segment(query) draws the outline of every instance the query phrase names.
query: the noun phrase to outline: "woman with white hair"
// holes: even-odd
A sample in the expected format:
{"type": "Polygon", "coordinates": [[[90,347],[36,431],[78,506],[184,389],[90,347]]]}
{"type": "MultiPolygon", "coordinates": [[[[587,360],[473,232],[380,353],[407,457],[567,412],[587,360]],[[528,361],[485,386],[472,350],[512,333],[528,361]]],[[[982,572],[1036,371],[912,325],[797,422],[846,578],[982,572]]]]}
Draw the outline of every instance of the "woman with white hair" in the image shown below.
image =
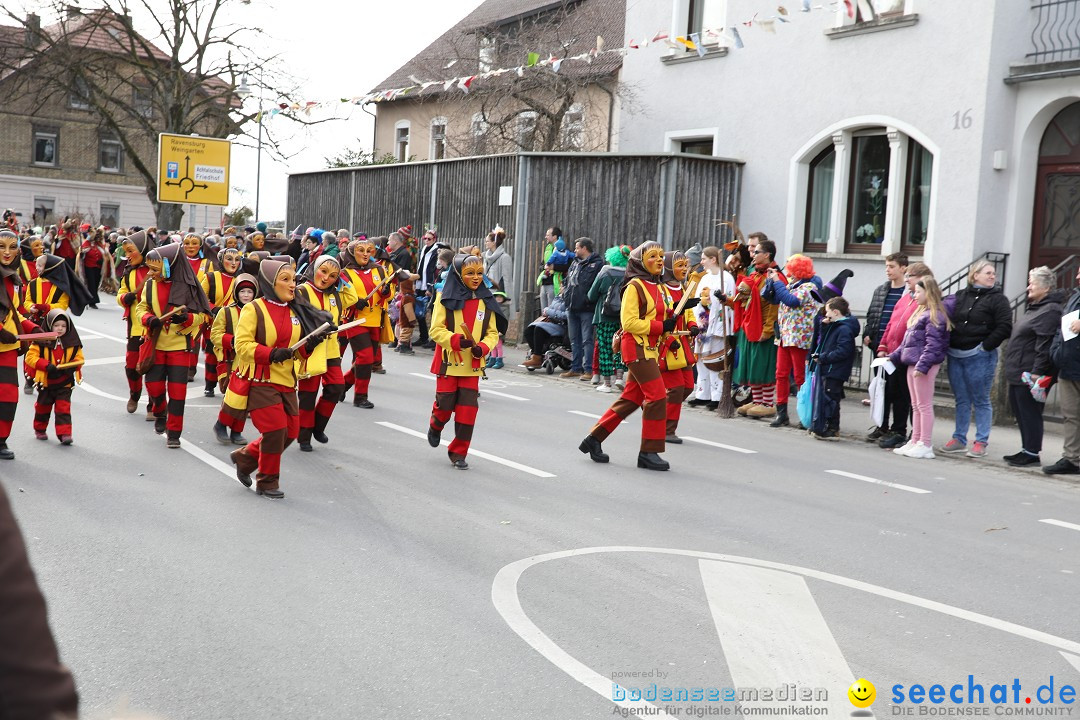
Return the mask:
{"type": "Polygon", "coordinates": [[[1046,378],[1054,372],[1049,350],[1059,329],[1067,294],[1056,286],[1056,279],[1049,267],[1041,266],[1029,271],[1027,291],[1027,309],[1014,327],[1004,354],[1004,370],[1008,388],[1010,406],[1021,431],[1022,449],[1015,454],[1003,456],[1008,465],[1020,467],[1039,464],[1043,436],[1044,384],[1033,388],[1039,379],[1046,378]],[[1034,396],[1041,391],[1042,402],[1034,396]]]}
{"type": "Polygon", "coordinates": [[[954,435],[940,450],[947,454],[965,454],[969,457],[985,457],[993,416],[990,396],[998,359],[998,347],[1012,332],[1012,313],[1009,302],[998,285],[994,263],[981,259],[971,266],[967,287],[947,299],[945,305],[953,325],[948,352],[947,372],[950,386],[955,396],[956,410],[954,435]],[[973,410],[976,428],[974,441],[969,449],[967,441],[973,410]]]}

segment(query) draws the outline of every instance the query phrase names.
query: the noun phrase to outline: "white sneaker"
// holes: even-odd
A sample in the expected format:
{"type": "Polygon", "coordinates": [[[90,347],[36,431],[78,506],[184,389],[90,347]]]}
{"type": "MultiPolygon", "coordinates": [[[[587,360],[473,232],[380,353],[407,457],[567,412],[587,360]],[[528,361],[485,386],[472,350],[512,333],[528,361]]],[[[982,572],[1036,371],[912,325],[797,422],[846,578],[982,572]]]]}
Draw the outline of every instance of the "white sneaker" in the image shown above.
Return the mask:
{"type": "Polygon", "coordinates": [[[935,455],[932,448],[928,445],[920,442],[905,453],[905,456],[917,459],[934,459],[935,455]]]}
{"type": "Polygon", "coordinates": [[[625,383],[624,378],[620,377],[615,381],[614,386],[617,389],[621,391],[625,388],[625,383]]]}
{"type": "Polygon", "coordinates": [[[909,450],[911,450],[915,447],[916,443],[915,441],[909,441],[905,444],[892,450],[896,455],[906,456],[909,450]]]}
{"type": "Polygon", "coordinates": [[[599,374],[593,374],[591,378],[591,383],[594,385],[598,385],[602,382],[601,377],[599,374]]]}
{"type": "Polygon", "coordinates": [[[596,387],[596,391],[603,393],[612,393],[613,391],[612,387],[607,384],[601,384],[596,387]]]}

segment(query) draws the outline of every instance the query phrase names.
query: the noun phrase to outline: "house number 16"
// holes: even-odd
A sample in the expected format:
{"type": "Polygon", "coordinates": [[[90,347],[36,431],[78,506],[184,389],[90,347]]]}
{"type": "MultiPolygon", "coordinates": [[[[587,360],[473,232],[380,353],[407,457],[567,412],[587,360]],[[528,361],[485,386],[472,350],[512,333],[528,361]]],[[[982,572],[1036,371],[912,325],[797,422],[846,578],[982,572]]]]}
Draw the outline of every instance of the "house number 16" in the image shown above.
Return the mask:
{"type": "Polygon", "coordinates": [[[972,109],[969,108],[962,113],[958,111],[953,114],[954,122],[954,130],[967,129],[972,128],[973,120],[971,116],[972,109]]]}

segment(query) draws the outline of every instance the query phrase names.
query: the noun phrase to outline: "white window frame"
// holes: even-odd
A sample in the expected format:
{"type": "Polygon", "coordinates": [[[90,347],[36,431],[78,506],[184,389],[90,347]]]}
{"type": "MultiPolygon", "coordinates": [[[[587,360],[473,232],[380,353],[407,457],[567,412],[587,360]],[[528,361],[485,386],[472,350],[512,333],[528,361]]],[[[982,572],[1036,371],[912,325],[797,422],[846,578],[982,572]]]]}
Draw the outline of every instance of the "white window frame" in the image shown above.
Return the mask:
{"type": "Polygon", "coordinates": [[[880,255],[884,256],[901,251],[906,193],[907,154],[910,140],[914,140],[931,154],[933,160],[926,240],[922,247],[925,258],[934,252],[937,205],[940,193],[941,148],[916,127],[891,117],[874,115],[853,117],[837,123],[816,136],[799,150],[792,159],[789,180],[786,238],[794,252],[806,248],[805,223],[808,198],[809,164],[829,142],[833,143],[836,155],[829,237],[826,244],[826,253],[833,255],[845,254],[850,185],[852,138],[869,131],[885,132],[890,144],[889,199],[886,207],[880,255]]]}
{"type": "Polygon", "coordinates": [[[80,77],[76,76],[72,81],[72,91],[68,93],[68,106],[70,109],[86,111],[91,109],[89,98],[90,92],[90,86],[80,77]],[[85,96],[81,95],[79,91],[76,89],[81,81],[85,91],[85,96]]]}
{"type": "Polygon", "coordinates": [[[856,18],[849,17],[844,2],[839,3],[836,13],[835,27],[839,28],[851,26],[863,22],[873,22],[885,17],[893,18],[914,14],[915,0],[851,0],[856,8],[856,18]],[[901,10],[889,10],[885,16],[878,16],[879,8],[892,5],[900,6],[901,10]],[[865,13],[868,9],[874,20],[857,20],[859,13],[865,13]]]}
{"type": "Polygon", "coordinates": [[[59,167],[59,131],[51,129],[42,129],[34,128],[32,134],[31,157],[31,164],[40,167],[59,167]],[[52,138],[54,151],[52,162],[40,161],[36,159],[36,146],[39,138],[52,138]]]}
{"type": "Polygon", "coordinates": [[[394,154],[399,162],[407,162],[409,157],[409,152],[411,145],[411,123],[407,120],[400,120],[395,123],[394,130],[394,154]],[[405,130],[406,132],[404,145],[400,141],[400,130],[405,130]]]}
{"type": "Polygon", "coordinates": [[[689,140],[702,140],[712,138],[713,146],[713,157],[717,156],[720,140],[719,127],[705,128],[671,131],[665,132],[664,139],[664,152],[680,152],[680,148],[681,142],[689,140]]]}
{"type": "MultiPolygon", "coordinates": [[[[722,45],[723,36],[718,33],[726,27],[728,0],[695,0],[701,2],[708,2],[708,7],[703,15],[701,28],[691,28],[689,20],[689,13],[692,0],[674,0],[669,40],[674,41],[675,37],[682,36],[688,38],[693,32],[702,32],[701,38],[702,44],[706,47],[714,48],[722,45]],[[705,34],[705,30],[713,30],[719,34],[711,35],[705,34]]],[[[672,49],[668,55],[682,55],[695,53],[680,44],[677,49],[672,49]]]]}
{"type": "Polygon", "coordinates": [[[104,136],[99,137],[98,160],[98,172],[119,174],[123,172],[124,166],[124,149],[120,140],[114,137],[104,136]],[[107,167],[102,163],[102,152],[106,143],[115,144],[117,148],[117,167],[113,168],[107,167]]]}
{"type": "Polygon", "coordinates": [[[105,214],[105,207],[116,208],[115,219],[115,223],[109,227],[113,228],[120,227],[121,207],[121,203],[117,202],[110,202],[102,201],[99,205],[99,218],[102,224],[104,224],[105,214]]]}
{"type": "Polygon", "coordinates": [[[562,135],[562,142],[565,147],[580,151],[584,149],[586,124],[586,109],[582,103],[573,103],[563,117],[563,122],[560,131],[562,135]],[[576,115],[581,119],[575,121],[570,118],[576,115]]]}
{"type": "Polygon", "coordinates": [[[436,145],[437,141],[441,140],[443,152],[443,158],[446,158],[447,142],[447,134],[448,122],[446,117],[441,116],[431,119],[429,126],[429,160],[436,160],[436,145]],[[441,125],[443,129],[441,137],[436,137],[435,128],[441,125]]]}

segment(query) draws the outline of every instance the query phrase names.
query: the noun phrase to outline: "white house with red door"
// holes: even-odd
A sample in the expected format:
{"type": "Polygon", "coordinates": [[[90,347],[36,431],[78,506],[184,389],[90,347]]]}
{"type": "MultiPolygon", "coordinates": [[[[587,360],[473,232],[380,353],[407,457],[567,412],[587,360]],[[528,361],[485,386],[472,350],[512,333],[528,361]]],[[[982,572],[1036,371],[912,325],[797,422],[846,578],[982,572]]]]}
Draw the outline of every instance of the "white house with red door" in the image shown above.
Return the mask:
{"type": "Polygon", "coordinates": [[[847,267],[855,272],[846,293],[856,309],[865,310],[873,287],[883,282],[883,256],[900,251],[927,263],[941,279],[988,251],[1007,253],[1005,292],[1012,297],[1024,291],[1028,267],[1057,264],[1077,253],[1066,276],[1070,281],[1080,260],[1080,0],[983,0],[977,4],[923,0],[776,0],[666,0],[627,4],[625,36],[637,46],[648,37],[651,46],[628,51],[621,80],[632,88],[638,102],[622,111],[617,146],[624,152],[676,151],[708,154],[745,161],[739,222],[744,231],[762,230],[779,244],[781,258],[798,251],[811,255],[825,280],[847,267]]]}

